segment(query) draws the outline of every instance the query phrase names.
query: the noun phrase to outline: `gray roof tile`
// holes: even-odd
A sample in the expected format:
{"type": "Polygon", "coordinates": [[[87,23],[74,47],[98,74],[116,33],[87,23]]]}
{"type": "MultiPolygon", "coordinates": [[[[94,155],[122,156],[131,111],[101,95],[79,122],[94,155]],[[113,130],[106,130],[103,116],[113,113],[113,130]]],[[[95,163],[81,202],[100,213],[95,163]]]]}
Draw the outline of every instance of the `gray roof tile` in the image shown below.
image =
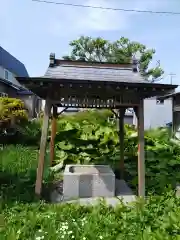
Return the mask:
{"type": "Polygon", "coordinates": [[[15,74],[20,77],[29,77],[29,75],[26,69],[26,68],[23,63],[18,60],[8,52],[0,46],[0,65],[2,66],[11,72],[15,74]]]}
{"type": "Polygon", "coordinates": [[[44,77],[47,78],[77,80],[98,81],[103,81],[122,82],[143,83],[147,83],[147,82],[138,72],[134,72],[133,73],[132,68],[109,67],[101,66],[82,66],[62,64],[57,66],[51,67],[49,67],[44,77]]]}

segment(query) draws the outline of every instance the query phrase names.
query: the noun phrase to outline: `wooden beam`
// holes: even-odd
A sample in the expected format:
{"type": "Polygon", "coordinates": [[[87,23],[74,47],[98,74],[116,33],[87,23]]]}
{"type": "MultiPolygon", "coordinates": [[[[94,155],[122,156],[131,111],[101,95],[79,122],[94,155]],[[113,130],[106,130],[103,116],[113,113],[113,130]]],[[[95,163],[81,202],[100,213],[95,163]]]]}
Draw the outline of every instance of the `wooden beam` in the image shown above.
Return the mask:
{"type": "Polygon", "coordinates": [[[59,100],[53,100],[52,103],[53,105],[57,105],[59,107],[64,107],[69,108],[67,107],[74,108],[78,108],[76,107],[83,108],[96,108],[100,109],[102,108],[115,109],[119,109],[123,107],[129,108],[130,107],[138,106],[139,104],[139,100],[135,102],[134,101],[130,102],[120,102],[114,101],[108,102],[108,99],[104,98],[88,98],[88,96],[83,98],[83,97],[81,98],[76,96],[72,97],[74,96],[70,97],[65,97],[61,102],[60,98],[59,100]]]}
{"type": "MultiPolygon", "coordinates": [[[[139,106],[139,102],[138,104],[136,103],[123,103],[112,105],[114,104],[108,104],[105,100],[104,104],[101,104],[97,105],[92,103],[90,104],[91,103],[85,104],[78,103],[76,102],[77,103],[67,104],[66,106],[66,104],[59,101],[59,105],[60,107],[64,107],[77,108],[77,107],[80,108],[91,108],[89,109],[93,108],[104,109],[104,108],[111,109],[119,109],[123,107],[132,108],[135,106],[139,106]]],[[[57,105],[58,105],[58,102],[56,101],[55,101],[57,105]]]]}
{"type": "Polygon", "coordinates": [[[57,106],[53,106],[53,113],[51,125],[51,133],[50,148],[50,165],[51,167],[55,158],[55,139],[56,135],[57,123],[57,106]]]}
{"type": "Polygon", "coordinates": [[[120,148],[120,175],[121,179],[124,179],[124,120],[125,112],[126,108],[121,108],[119,111],[119,132],[120,148]]]}
{"type": "Polygon", "coordinates": [[[137,113],[138,123],[138,143],[139,141],[138,148],[138,195],[142,197],[145,197],[145,160],[144,143],[144,100],[141,100],[140,103],[139,107],[134,111],[137,113]]]}
{"type": "Polygon", "coordinates": [[[48,133],[49,119],[51,108],[51,104],[49,100],[46,100],[45,105],[44,112],[43,123],[41,136],[40,147],[39,156],[39,160],[38,164],[36,180],[35,189],[35,194],[40,197],[42,188],[42,184],[44,168],[44,164],[46,151],[47,137],[48,133]]]}

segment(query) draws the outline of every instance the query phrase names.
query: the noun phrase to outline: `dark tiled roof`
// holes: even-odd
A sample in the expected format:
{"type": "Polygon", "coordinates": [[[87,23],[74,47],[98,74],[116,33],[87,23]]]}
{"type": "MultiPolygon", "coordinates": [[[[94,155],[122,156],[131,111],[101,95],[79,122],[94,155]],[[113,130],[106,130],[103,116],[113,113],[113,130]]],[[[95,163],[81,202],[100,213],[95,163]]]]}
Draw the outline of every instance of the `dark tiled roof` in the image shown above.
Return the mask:
{"type": "Polygon", "coordinates": [[[0,46],[0,65],[2,66],[11,72],[17,75],[18,76],[24,77],[28,77],[29,75],[23,63],[22,63],[14,57],[8,52],[0,46]]]}
{"type": "Polygon", "coordinates": [[[114,67],[100,66],[89,66],[85,64],[80,66],[71,64],[61,64],[57,66],[49,67],[44,77],[46,78],[65,79],[75,80],[104,81],[122,82],[143,83],[147,83],[147,81],[137,72],[133,72],[132,68],[119,67],[113,66],[114,67]]]}

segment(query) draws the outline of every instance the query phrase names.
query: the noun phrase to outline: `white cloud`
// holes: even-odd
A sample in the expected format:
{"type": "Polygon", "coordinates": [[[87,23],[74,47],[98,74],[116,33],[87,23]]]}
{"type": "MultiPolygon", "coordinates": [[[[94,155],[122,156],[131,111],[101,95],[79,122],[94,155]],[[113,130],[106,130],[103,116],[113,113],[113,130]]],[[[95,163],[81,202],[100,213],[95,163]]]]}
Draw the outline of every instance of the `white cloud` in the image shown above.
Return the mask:
{"type": "MultiPolygon", "coordinates": [[[[128,18],[131,13],[127,13],[118,11],[100,9],[94,8],[89,8],[67,7],[63,6],[64,10],[61,15],[59,14],[55,14],[53,19],[49,24],[49,28],[50,32],[55,34],[55,35],[63,33],[64,34],[71,34],[76,33],[76,35],[86,34],[86,33],[94,31],[111,31],[115,30],[124,29],[128,27],[128,18]]],[[[118,8],[120,5],[117,0],[110,0],[112,1],[106,0],[87,0],[85,1],[81,1],[81,4],[85,5],[94,6],[101,6],[109,8],[118,8]]]]}
{"type": "MultiPolygon", "coordinates": [[[[131,23],[138,14],[135,12],[117,11],[101,9],[93,8],[87,8],[69,7],[65,6],[61,7],[61,11],[55,13],[53,18],[49,25],[49,29],[51,34],[60,35],[75,35],[73,34],[79,35],[84,34],[101,31],[127,30],[131,25],[131,23]]],[[[162,1],[152,0],[135,0],[137,1],[131,0],[94,0],[79,0],[78,4],[100,7],[111,8],[131,9],[140,10],[149,10],[156,11],[165,7],[168,1],[166,0],[162,1]]],[[[70,1],[71,3],[74,1],[70,1]]]]}
{"type": "MultiPolygon", "coordinates": [[[[87,8],[83,16],[79,19],[78,23],[78,27],[82,29],[88,29],[94,31],[100,31],[115,30],[127,28],[129,13],[126,13],[118,11],[108,10],[103,9],[87,8]]],[[[116,1],[99,0],[98,2],[95,0],[87,0],[86,3],[88,5],[97,7],[102,6],[106,8],[117,8],[121,5],[115,0],[116,1]]]]}

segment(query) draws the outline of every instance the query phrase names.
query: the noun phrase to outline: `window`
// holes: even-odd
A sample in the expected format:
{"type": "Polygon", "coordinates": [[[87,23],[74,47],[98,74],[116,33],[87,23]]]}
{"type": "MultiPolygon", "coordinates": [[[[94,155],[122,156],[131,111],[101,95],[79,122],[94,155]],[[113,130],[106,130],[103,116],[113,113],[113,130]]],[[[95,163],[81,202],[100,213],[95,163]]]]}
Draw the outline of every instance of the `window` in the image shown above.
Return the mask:
{"type": "Polygon", "coordinates": [[[4,70],[4,78],[7,80],[9,80],[9,72],[6,70],[4,70]]]}
{"type": "Polygon", "coordinates": [[[157,105],[163,105],[164,104],[164,100],[160,99],[157,99],[156,102],[157,105]]]}

